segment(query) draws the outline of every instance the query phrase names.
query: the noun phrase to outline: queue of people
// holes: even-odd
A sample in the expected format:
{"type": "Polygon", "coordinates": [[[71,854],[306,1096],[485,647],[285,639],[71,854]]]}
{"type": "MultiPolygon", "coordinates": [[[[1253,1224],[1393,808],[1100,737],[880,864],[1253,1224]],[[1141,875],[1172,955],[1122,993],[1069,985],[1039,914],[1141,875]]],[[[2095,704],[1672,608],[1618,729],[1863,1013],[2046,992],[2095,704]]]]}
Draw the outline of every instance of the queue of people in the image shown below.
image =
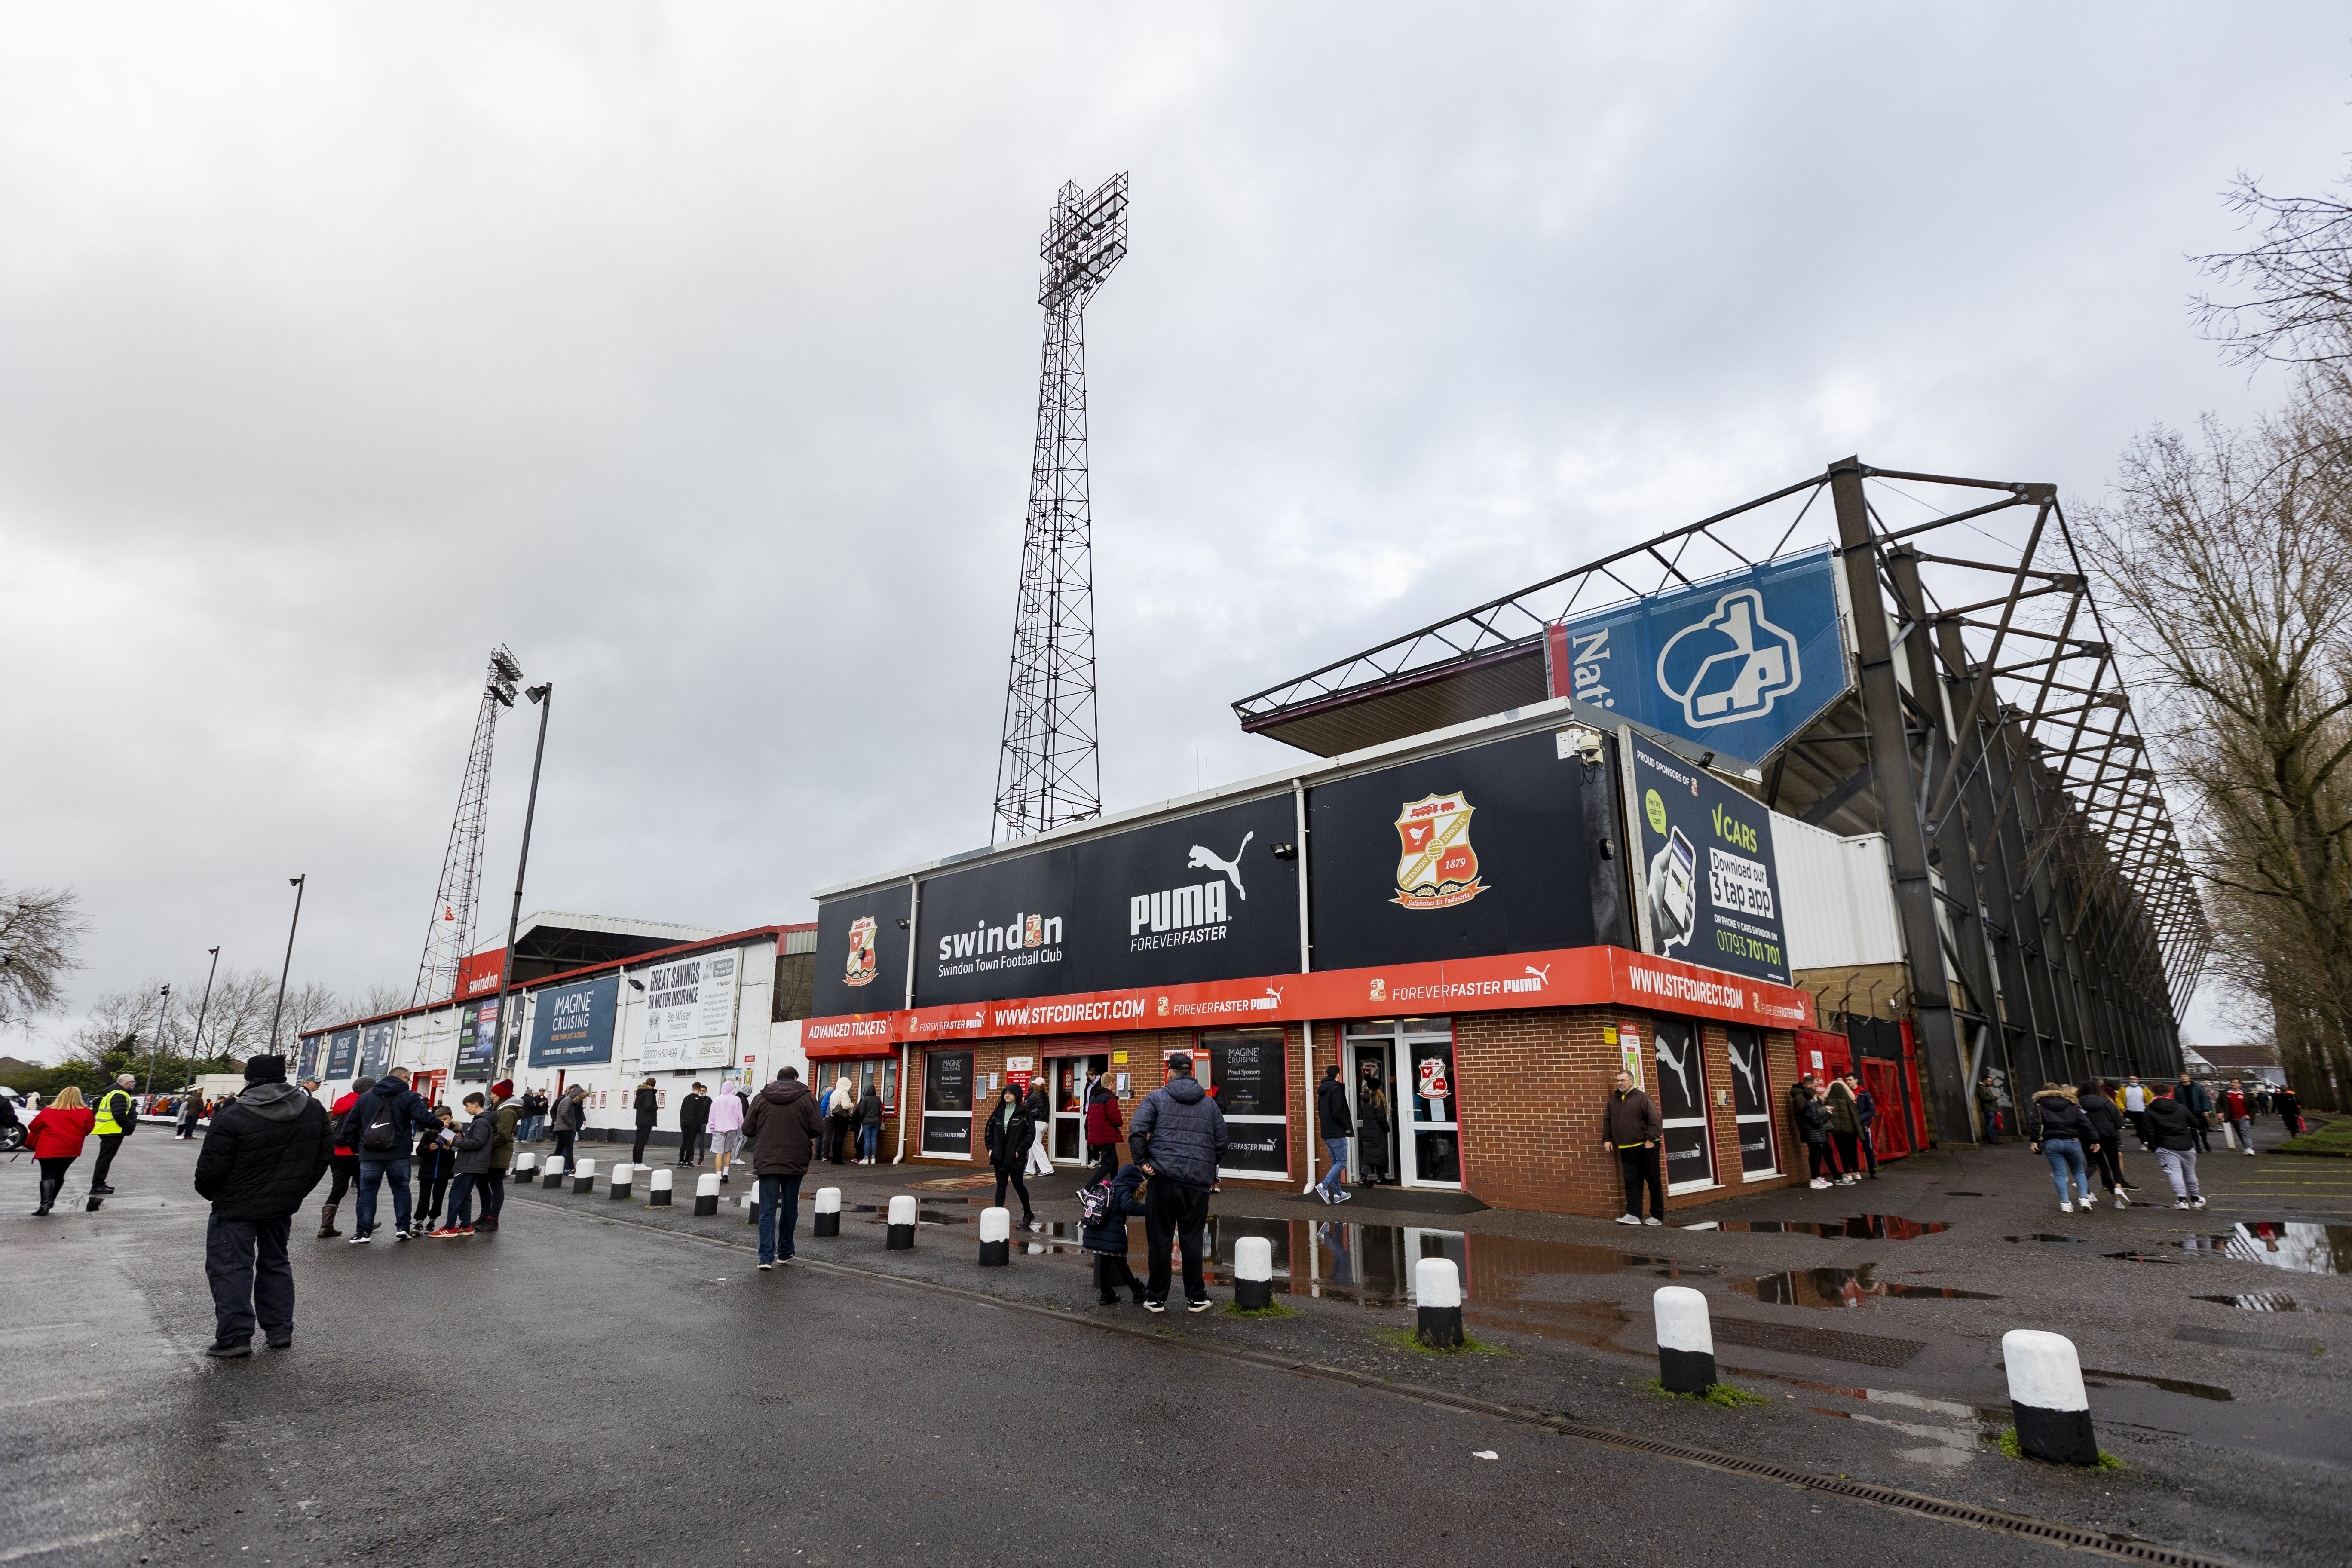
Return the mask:
{"type": "Polygon", "coordinates": [[[1853,1184],[1865,1178],[1878,1180],[1875,1124],[1880,1110],[1874,1095],[1857,1075],[1850,1073],[1822,1078],[1806,1071],[1789,1090],[1788,1110],[1792,1127],[1808,1157],[1809,1184],[1813,1190],[1853,1184]]]}

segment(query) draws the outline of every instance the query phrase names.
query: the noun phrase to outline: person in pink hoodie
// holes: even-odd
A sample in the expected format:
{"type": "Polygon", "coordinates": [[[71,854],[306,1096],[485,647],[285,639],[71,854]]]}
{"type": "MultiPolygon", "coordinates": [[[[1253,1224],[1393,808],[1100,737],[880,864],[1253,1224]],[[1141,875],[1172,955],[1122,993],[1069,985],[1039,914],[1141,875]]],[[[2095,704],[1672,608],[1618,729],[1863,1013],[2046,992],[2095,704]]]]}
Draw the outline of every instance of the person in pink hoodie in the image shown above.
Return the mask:
{"type": "Polygon", "coordinates": [[[711,1098],[706,1128],[722,1184],[730,1182],[730,1159],[740,1147],[745,1104],[732,1084],[721,1083],[719,1093],[711,1098]]]}

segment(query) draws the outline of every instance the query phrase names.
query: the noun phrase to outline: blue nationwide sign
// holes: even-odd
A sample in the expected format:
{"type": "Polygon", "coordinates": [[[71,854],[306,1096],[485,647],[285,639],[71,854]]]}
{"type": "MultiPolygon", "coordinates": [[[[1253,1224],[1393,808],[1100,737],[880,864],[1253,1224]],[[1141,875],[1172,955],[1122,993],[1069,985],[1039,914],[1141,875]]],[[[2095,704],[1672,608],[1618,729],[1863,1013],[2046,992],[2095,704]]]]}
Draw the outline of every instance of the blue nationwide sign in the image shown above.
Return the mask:
{"type": "Polygon", "coordinates": [[[1850,682],[1831,551],[1823,547],[1551,626],[1548,637],[1551,689],[1724,754],[1754,763],[1771,755],[1849,690],[1850,682]]]}

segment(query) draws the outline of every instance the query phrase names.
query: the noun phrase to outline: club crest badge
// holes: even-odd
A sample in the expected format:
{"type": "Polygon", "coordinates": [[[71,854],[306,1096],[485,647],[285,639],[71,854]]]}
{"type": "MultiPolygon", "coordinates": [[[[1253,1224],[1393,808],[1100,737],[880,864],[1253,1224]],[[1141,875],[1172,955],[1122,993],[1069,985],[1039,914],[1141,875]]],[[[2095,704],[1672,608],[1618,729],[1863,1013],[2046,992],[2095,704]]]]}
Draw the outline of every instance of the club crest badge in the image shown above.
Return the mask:
{"type": "Polygon", "coordinates": [[[849,931],[849,950],[845,975],[845,984],[852,988],[866,985],[876,978],[877,971],[876,944],[877,922],[874,917],[866,916],[854,920],[849,931]]]}
{"type": "Polygon", "coordinates": [[[1410,910],[1441,909],[1467,902],[1486,889],[1479,878],[1479,862],[1469,836],[1474,809],[1459,791],[1447,795],[1432,795],[1404,805],[1395,824],[1402,847],[1396,877],[1397,892],[1391,900],[1410,910]]]}

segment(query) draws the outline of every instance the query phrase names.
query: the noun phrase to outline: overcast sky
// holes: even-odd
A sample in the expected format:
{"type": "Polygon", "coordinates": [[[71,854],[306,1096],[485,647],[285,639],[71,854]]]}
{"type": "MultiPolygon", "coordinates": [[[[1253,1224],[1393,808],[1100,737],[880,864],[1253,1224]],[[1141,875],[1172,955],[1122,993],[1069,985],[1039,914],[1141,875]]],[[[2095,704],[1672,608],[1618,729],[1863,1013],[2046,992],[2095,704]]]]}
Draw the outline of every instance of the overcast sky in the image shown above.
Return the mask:
{"type": "MultiPolygon", "coordinates": [[[[2226,367],[2186,320],[2191,254],[2241,243],[2216,195],[2241,166],[2292,191],[2323,188],[2352,149],[2352,27],[2338,6],[1867,6],[1154,7],[677,5],[16,7],[0,43],[0,880],[78,888],[93,926],[73,1000],[156,979],[200,986],[208,946],[236,967],[277,965],[295,872],[311,877],[295,973],[352,989],[415,977],[489,646],[557,687],[527,904],[731,928],[813,918],[812,888],[986,842],[1036,395],[1035,244],[1058,184],[1132,171],[1131,254],[1088,312],[1105,795],[1114,810],[1279,767],[1289,749],[1240,734],[1228,703],[1288,675],[1857,453],[1883,466],[2055,481],[2073,502],[2095,500],[2134,431],[2260,408],[2280,385],[2226,367]]],[[[530,763],[528,709],[501,732],[483,910],[503,923],[530,763]]],[[[2190,1037],[2242,1037],[2208,994],[2190,1037]]]]}

